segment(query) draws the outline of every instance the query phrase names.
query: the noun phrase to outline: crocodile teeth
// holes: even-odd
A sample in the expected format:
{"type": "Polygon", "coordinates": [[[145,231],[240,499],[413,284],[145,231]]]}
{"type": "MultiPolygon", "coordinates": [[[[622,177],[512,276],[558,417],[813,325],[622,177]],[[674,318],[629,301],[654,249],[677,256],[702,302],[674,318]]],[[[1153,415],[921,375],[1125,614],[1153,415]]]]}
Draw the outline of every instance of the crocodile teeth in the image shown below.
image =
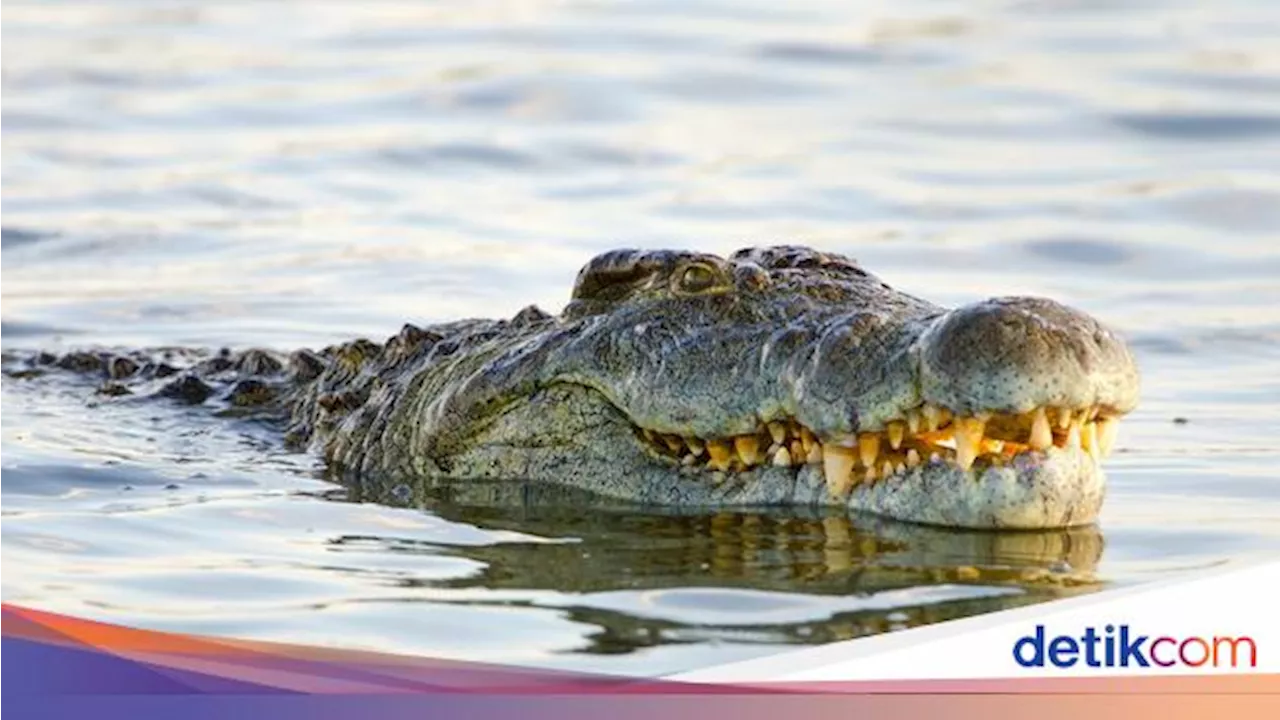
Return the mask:
{"type": "Polygon", "coordinates": [[[906,467],[911,468],[917,467],[920,464],[921,460],[920,456],[916,449],[912,448],[906,452],[906,467]]]}
{"type": "Polygon", "coordinates": [[[787,467],[792,464],[792,460],[790,452],[784,447],[780,447],[772,457],[772,464],[776,466],[787,467]]]}
{"type": "Polygon", "coordinates": [[[893,475],[895,470],[893,462],[890,459],[886,458],[883,463],[881,470],[882,477],[888,478],[893,475]]]}
{"type": "Polygon", "coordinates": [[[679,454],[683,454],[684,447],[684,443],[681,437],[674,435],[667,435],[662,438],[665,445],[674,453],[679,454]]]}
{"type": "Polygon", "coordinates": [[[892,449],[899,449],[905,436],[906,428],[904,423],[895,421],[889,423],[886,428],[886,432],[890,445],[892,449]]]}
{"type": "Polygon", "coordinates": [[[859,458],[863,466],[869,467],[873,466],[879,454],[881,440],[879,434],[869,433],[865,433],[858,436],[857,443],[859,454],[859,458]]]}
{"type": "Polygon", "coordinates": [[[693,437],[685,438],[685,442],[693,456],[700,456],[704,450],[704,444],[699,438],[693,437]]]}
{"type": "Polygon", "coordinates": [[[787,437],[787,429],[785,424],[781,422],[770,422],[767,426],[774,443],[781,445],[784,444],[787,437]]]}
{"type": "Polygon", "coordinates": [[[809,452],[813,445],[817,444],[817,440],[813,433],[806,428],[801,426],[800,437],[805,454],[809,452]]]}
{"type": "Polygon", "coordinates": [[[956,418],[954,435],[956,447],[956,464],[963,470],[969,470],[977,456],[982,442],[985,428],[985,419],[973,417],[966,418],[956,418]]]}
{"type": "Polygon", "coordinates": [[[718,470],[727,470],[731,465],[732,450],[727,442],[720,440],[709,440],[706,445],[710,460],[707,467],[718,470]]]}
{"type": "Polygon", "coordinates": [[[822,444],[816,442],[809,450],[805,460],[808,464],[816,465],[822,462],[824,453],[822,444]]]}
{"type": "Polygon", "coordinates": [[[1113,449],[1117,434],[1119,422],[1114,419],[1101,419],[1097,421],[1098,429],[1098,441],[1101,451],[1104,456],[1110,455],[1113,449]]]}
{"type": "Polygon", "coordinates": [[[866,469],[864,477],[865,482],[870,483],[874,483],[878,479],[878,475],[874,467],[870,467],[866,469]]]}
{"type": "Polygon", "coordinates": [[[924,404],[921,410],[924,428],[929,432],[935,432],[941,423],[942,408],[929,404],[924,404]]]}
{"type": "Polygon", "coordinates": [[[790,443],[790,456],[794,459],[798,459],[808,457],[802,441],[798,438],[793,437],[790,443]]]}
{"type": "Polygon", "coordinates": [[[922,420],[920,413],[916,410],[908,410],[905,414],[906,422],[908,430],[912,435],[918,434],[921,428],[922,420]]]}
{"type": "Polygon", "coordinates": [[[1081,445],[1081,427],[1079,422],[1071,422],[1068,431],[1065,442],[1065,447],[1070,448],[1079,448],[1081,445]]]}
{"type": "Polygon", "coordinates": [[[759,447],[758,438],[753,435],[742,435],[734,438],[734,446],[738,455],[746,465],[751,466],[757,464],[759,457],[759,447]]]}
{"type": "Polygon", "coordinates": [[[1062,430],[1067,430],[1072,422],[1072,414],[1070,410],[1065,408],[1056,409],[1057,423],[1058,428],[1062,430]]]}
{"type": "Polygon", "coordinates": [[[1047,448],[1052,444],[1053,438],[1046,411],[1042,406],[1034,410],[1031,430],[1028,443],[1034,450],[1042,450],[1047,448]]]}
{"type": "Polygon", "coordinates": [[[1096,423],[1091,422],[1083,424],[1082,428],[1081,437],[1083,449],[1096,461],[1100,459],[1101,455],[1096,423]]]}
{"type": "Polygon", "coordinates": [[[843,447],[833,443],[828,443],[823,450],[823,459],[824,473],[828,489],[833,497],[844,497],[852,486],[852,473],[855,463],[855,456],[851,449],[843,447]]]}

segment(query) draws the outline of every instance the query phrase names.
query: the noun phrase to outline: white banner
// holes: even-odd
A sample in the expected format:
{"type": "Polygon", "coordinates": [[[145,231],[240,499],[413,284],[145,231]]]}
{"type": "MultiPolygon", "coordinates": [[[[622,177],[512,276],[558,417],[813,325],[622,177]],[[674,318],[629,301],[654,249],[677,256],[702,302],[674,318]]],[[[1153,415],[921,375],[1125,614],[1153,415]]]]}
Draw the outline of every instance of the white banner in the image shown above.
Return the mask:
{"type": "Polygon", "coordinates": [[[1226,567],[1195,576],[1093,594],[694,671],[668,677],[674,680],[742,683],[911,679],[957,679],[1280,672],[1280,562],[1258,565],[1226,567]]]}

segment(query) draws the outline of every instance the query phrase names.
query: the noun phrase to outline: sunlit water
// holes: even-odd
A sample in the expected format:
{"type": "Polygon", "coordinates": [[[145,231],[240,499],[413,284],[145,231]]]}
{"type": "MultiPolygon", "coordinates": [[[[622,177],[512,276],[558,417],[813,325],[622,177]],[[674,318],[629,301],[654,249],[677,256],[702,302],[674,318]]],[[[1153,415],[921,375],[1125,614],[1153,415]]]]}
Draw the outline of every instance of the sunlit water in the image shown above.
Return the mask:
{"type": "Polygon", "coordinates": [[[728,252],[744,244],[796,241],[850,254],[894,285],[946,304],[1011,293],[1047,294],[1101,316],[1130,337],[1144,373],[1143,406],[1123,425],[1101,527],[1064,533],[989,536],[787,512],[715,515],[585,510],[566,500],[514,504],[464,492],[381,499],[323,482],[313,458],[284,452],[271,430],[161,403],[96,404],[90,384],[67,379],[3,380],[3,600],[148,627],[617,672],[655,673],[883,631],[1276,554],[1280,544],[1280,372],[1280,12],[1274,2],[1012,2],[969,5],[925,2],[524,2],[506,3],[5,3],[3,34],[3,343],[8,350],[150,345],[312,347],[360,335],[382,339],[406,323],[509,314],[530,303],[558,310],[581,263],[621,244],[728,252]]]}

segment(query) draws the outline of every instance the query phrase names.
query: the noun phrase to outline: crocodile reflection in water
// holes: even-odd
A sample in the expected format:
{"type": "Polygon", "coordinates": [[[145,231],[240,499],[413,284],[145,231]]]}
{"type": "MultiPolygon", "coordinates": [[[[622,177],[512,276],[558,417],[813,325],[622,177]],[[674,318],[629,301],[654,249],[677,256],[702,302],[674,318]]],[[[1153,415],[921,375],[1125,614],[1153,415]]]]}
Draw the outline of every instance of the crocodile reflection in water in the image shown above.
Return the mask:
{"type": "MultiPolygon", "coordinates": [[[[727,588],[840,597],[942,585],[972,585],[1007,589],[1008,594],[912,604],[911,599],[890,608],[837,612],[830,617],[752,627],[786,643],[818,643],[951,619],[1099,589],[1095,571],[1105,545],[1097,527],[998,533],[930,527],[826,510],[775,509],[752,512],[676,509],[639,513],[621,503],[582,510],[581,491],[532,483],[482,482],[433,486],[356,483],[349,491],[349,500],[421,508],[443,519],[491,530],[533,535],[553,542],[506,542],[480,546],[421,543],[387,537],[342,537],[332,541],[339,545],[376,542],[404,552],[446,553],[480,562],[484,567],[471,576],[438,581],[404,580],[408,600],[421,587],[593,594],[615,591],[680,592],[687,602],[701,602],[695,591],[727,588]]],[[[570,618],[600,626],[590,651],[617,652],[663,642],[689,629],[690,624],[598,608],[586,600],[570,607],[570,618]]],[[[714,634],[715,624],[697,623],[704,633],[714,634]]]]}

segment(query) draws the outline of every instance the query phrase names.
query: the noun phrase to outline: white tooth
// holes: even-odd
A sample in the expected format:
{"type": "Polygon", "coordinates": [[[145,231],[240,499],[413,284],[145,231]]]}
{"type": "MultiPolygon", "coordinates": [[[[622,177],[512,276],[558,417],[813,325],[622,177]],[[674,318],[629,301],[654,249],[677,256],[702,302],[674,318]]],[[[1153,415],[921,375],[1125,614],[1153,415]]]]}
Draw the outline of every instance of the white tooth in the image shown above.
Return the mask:
{"type": "Polygon", "coordinates": [[[907,451],[906,458],[906,466],[909,468],[913,468],[919,465],[921,460],[919,454],[916,449],[912,448],[907,451]]]}
{"type": "Polygon", "coordinates": [[[1118,430],[1118,421],[1113,418],[1108,419],[1101,419],[1097,421],[1098,426],[1098,442],[1103,456],[1109,456],[1113,450],[1118,430]]]}
{"type": "Polygon", "coordinates": [[[905,434],[906,429],[904,423],[896,421],[888,423],[886,429],[886,433],[888,437],[891,448],[896,450],[900,447],[905,434]]]}
{"type": "Polygon", "coordinates": [[[687,437],[684,441],[694,456],[700,456],[704,450],[704,445],[701,439],[694,437],[687,437]]]}
{"type": "Polygon", "coordinates": [[[1080,423],[1072,421],[1069,427],[1065,447],[1070,448],[1080,448],[1081,444],[1081,428],[1080,423]]]}
{"type": "Polygon", "coordinates": [[[861,464],[867,467],[872,467],[878,457],[881,440],[879,434],[871,433],[865,433],[858,436],[857,442],[861,464]]]}
{"type": "Polygon", "coordinates": [[[742,435],[734,438],[734,445],[738,455],[747,466],[752,466],[758,463],[759,457],[759,453],[758,438],[753,435],[742,435]]]}
{"type": "Polygon", "coordinates": [[[1101,456],[1101,452],[1098,439],[1096,423],[1090,422],[1083,425],[1081,435],[1082,445],[1084,450],[1089,453],[1093,460],[1098,461],[1101,456]]]}
{"type": "Polygon", "coordinates": [[[692,454],[688,454],[683,457],[680,463],[685,466],[691,466],[698,462],[698,457],[692,454]]]}
{"type": "Polygon", "coordinates": [[[823,447],[821,443],[815,442],[810,448],[806,457],[805,458],[805,462],[815,465],[821,463],[823,459],[823,447]]]}
{"type": "Polygon", "coordinates": [[[1056,410],[1057,424],[1059,429],[1067,430],[1072,422],[1072,414],[1067,408],[1059,408],[1056,410]]]}
{"type": "Polygon", "coordinates": [[[907,470],[906,466],[904,462],[900,460],[896,464],[894,468],[895,474],[903,474],[907,470]]]}
{"type": "Polygon", "coordinates": [[[1052,443],[1052,433],[1045,408],[1037,407],[1034,412],[1028,443],[1034,450],[1042,450],[1049,447],[1052,443]]]}
{"type": "Polygon", "coordinates": [[[874,467],[870,467],[866,469],[864,477],[865,482],[870,483],[874,483],[878,477],[876,471],[874,467]]]}
{"type": "Polygon", "coordinates": [[[920,431],[921,423],[921,416],[919,411],[913,409],[907,411],[905,414],[907,426],[910,433],[914,435],[920,431]]]}
{"type": "Polygon", "coordinates": [[[852,485],[852,473],[855,463],[854,453],[849,449],[830,443],[824,448],[823,456],[824,473],[828,490],[833,497],[840,498],[846,496],[852,485]]]}
{"type": "Polygon", "coordinates": [[[955,423],[956,464],[963,470],[969,470],[977,456],[982,442],[986,422],[980,418],[956,418],[955,423]]]}
{"type": "Polygon", "coordinates": [[[942,457],[940,451],[933,451],[930,455],[930,463],[937,463],[942,461],[942,457]]]}
{"type": "Polygon", "coordinates": [[[882,477],[886,478],[891,477],[894,473],[894,466],[892,461],[886,458],[883,463],[881,470],[882,477]]]}
{"type": "Polygon", "coordinates": [[[783,467],[788,467],[791,465],[792,461],[790,453],[786,448],[779,448],[773,456],[772,461],[773,465],[783,467]]]}
{"type": "Polygon", "coordinates": [[[780,445],[785,443],[787,432],[785,423],[775,421],[768,423],[767,427],[774,442],[780,445]]]}

